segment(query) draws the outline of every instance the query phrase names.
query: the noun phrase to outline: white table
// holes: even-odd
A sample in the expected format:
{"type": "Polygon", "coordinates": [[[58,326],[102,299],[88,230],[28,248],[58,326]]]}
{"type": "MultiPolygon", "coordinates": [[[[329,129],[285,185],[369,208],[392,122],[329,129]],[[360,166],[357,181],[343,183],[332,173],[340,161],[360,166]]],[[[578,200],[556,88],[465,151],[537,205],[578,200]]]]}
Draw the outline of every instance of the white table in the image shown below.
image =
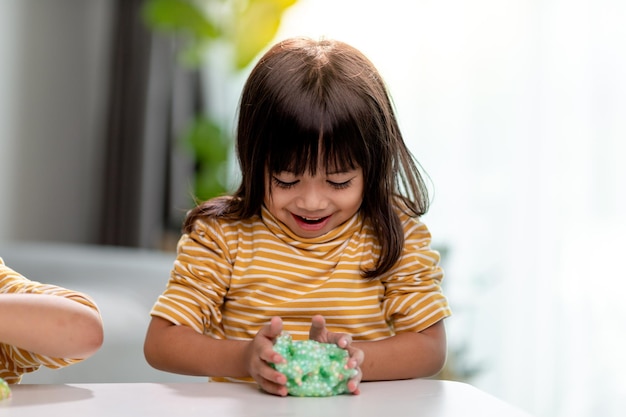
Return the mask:
{"type": "Polygon", "coordinates": [[[0,402],[0,416],[22,417],[27,416],[65,417],[70,416],[159,417],[194,416],[211,417],[268,416],[327,417],[331,416],[356,417],[418,416],[429,417],[530,417],[526,413],[467,384],[457,382],[419,379],[404,381],[370,382],[361,384],[361,394],[319,398],[277,397],[261,392],[252,384],[206,382],[200,383],[121,383],[87,384],[23,384],[12,387],[12,398],[0,402]]]}

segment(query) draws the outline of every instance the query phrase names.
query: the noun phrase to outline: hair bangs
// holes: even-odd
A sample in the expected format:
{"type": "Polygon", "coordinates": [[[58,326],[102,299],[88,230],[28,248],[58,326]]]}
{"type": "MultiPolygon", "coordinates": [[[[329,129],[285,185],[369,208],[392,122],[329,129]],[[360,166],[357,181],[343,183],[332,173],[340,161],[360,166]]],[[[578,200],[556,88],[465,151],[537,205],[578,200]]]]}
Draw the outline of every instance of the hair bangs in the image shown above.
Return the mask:
{"type": "Polygon", "coordinates": [[[320,130],[289,128],[283,126],[271,142],[268,158],[269,171],[273,173],[288,172],[298,176],[308,173],[315,176],[320,168],[327,173],[334,173],[352,170],[364,164],[363,141],[358,128],[332,130],[325,132],[320,130]]]}
{"type": "Polygon", "coordinates": [[[286,171],[299,176],[305,173],[315,175],[320,168],[327,173],[345,172],[367,164],[367,160],[363,122],[369,118],[359,116],[353,109],[360,106],[343,106],[339,112],[336,107],[330,109],[322,105],[307,105],[301,101],[296,105],[288,106],[290,111],[275,112],[275,119],[270,122],[271,130],[270,134],[271,138],[267,158],[267,164],[270,172],[276,173],[286,171]]]}
{"type": "Polygon", "coordinates": [[[268,151],[267,160],[269,171],[273,173],[284,172],[291,172],[297,175],[301,175],[305,172],[315,172],[318,164],[319,144],[319,131],[315,129],[305,127],[300,121],[291,117],[271,123],[271,138],[268,151]]]}

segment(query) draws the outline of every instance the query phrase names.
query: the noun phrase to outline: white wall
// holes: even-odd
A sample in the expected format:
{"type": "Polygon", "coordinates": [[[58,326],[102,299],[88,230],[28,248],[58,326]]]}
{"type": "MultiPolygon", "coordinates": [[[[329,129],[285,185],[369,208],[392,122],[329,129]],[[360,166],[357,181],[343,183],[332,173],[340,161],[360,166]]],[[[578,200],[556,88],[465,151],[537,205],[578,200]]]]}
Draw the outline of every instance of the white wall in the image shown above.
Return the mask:
{"type": "Polygon", "coordinates": [[[108,60],[112,3],[107,0],[1,0],[0,5],[0,89],[0,202],[0,240],[50,240],[93,243],[97,235],[103,150],[101,140],[104,131],[109,64],[108,60]]]}

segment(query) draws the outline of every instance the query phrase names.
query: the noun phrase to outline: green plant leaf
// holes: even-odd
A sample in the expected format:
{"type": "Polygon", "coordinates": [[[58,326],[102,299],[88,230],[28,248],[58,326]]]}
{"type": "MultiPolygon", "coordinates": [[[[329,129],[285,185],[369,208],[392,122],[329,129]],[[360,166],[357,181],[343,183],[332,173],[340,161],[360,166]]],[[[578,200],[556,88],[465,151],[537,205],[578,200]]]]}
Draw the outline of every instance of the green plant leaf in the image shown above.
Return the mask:
{"type": "Polygon", "coordinates": [[[248,66],[251,62],[275,36],[279,28],[282,16],[286,9],[296,2],[293,0],[250,0],[248,6],[241,11],[235,20],[234,27],[235,65],[237,69],[242,69],[248,66]]]}
{"type": "Polygon", "coordinates": [[[232,140],[226,136],[218,123],[211,119],[203,116],[193,121],[187,133],[183,138],[191,150],[195,158],[196,165],[195,186],[195,197],[202,201],[226,193],[228,157],[231,150],[232,140]]]}
{"type": "Polygon", "coordinates": [[[197,160],[200,164],[217,164],[225,161],[228,157],[230,140],[225,135],[222,129],[218,123],[206,117],[198,117],[190,127],[186,136],[186,142],[190,145],[197,160]]]}
{"type": "Polygon", "coordinates": [[[297,3],[297,0],[248,0],[251,2],[249,3],[260,2],[265,2],[274,3],[278,8],[284,12],[285,10],[296,3],[297,3]]]}
{"type": "Polygon", "coordinates": [[[185,32],[192,36],[199,41],[217,38],[220,34],[219,29],[212,24],[207,18],[203,10],[193,2],[186,0],[150,0],[145,3],[143,10],[143,18],[149,26],[157,30],[175,32],[180,31],[185,32]]]}
{"type": "Polygon", "coordinates": [[[215,166],[205,165],[201,165],[196,173],[195,182],[195,196],[198,200],[203,201],[226,193],[226,188],[224,184],[225,169],[223,165],[215,166]]]}

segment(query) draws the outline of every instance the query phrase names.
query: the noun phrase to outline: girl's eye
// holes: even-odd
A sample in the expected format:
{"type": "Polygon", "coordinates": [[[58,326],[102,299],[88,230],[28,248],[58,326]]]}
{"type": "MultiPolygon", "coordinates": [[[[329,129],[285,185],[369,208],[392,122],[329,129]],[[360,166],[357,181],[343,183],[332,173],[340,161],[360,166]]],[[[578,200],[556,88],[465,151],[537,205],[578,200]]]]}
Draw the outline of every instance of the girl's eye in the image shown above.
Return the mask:
{"type": "Polygon", "coordinates": [[[275,177],[272,177],[274,185],[277,187],[284,189],[289,189],[295,186],[298,182],[298,180],[290,182],[286,182],[279,179],[275,177]]]}
{"type": "Polygon", "coordinates": [[[344,189],[350,186],[350,184],[352,181],[352,179],[349,180],[344,182],[339,182],[327,181],[329,185],[336,189],[344,189]]]}

